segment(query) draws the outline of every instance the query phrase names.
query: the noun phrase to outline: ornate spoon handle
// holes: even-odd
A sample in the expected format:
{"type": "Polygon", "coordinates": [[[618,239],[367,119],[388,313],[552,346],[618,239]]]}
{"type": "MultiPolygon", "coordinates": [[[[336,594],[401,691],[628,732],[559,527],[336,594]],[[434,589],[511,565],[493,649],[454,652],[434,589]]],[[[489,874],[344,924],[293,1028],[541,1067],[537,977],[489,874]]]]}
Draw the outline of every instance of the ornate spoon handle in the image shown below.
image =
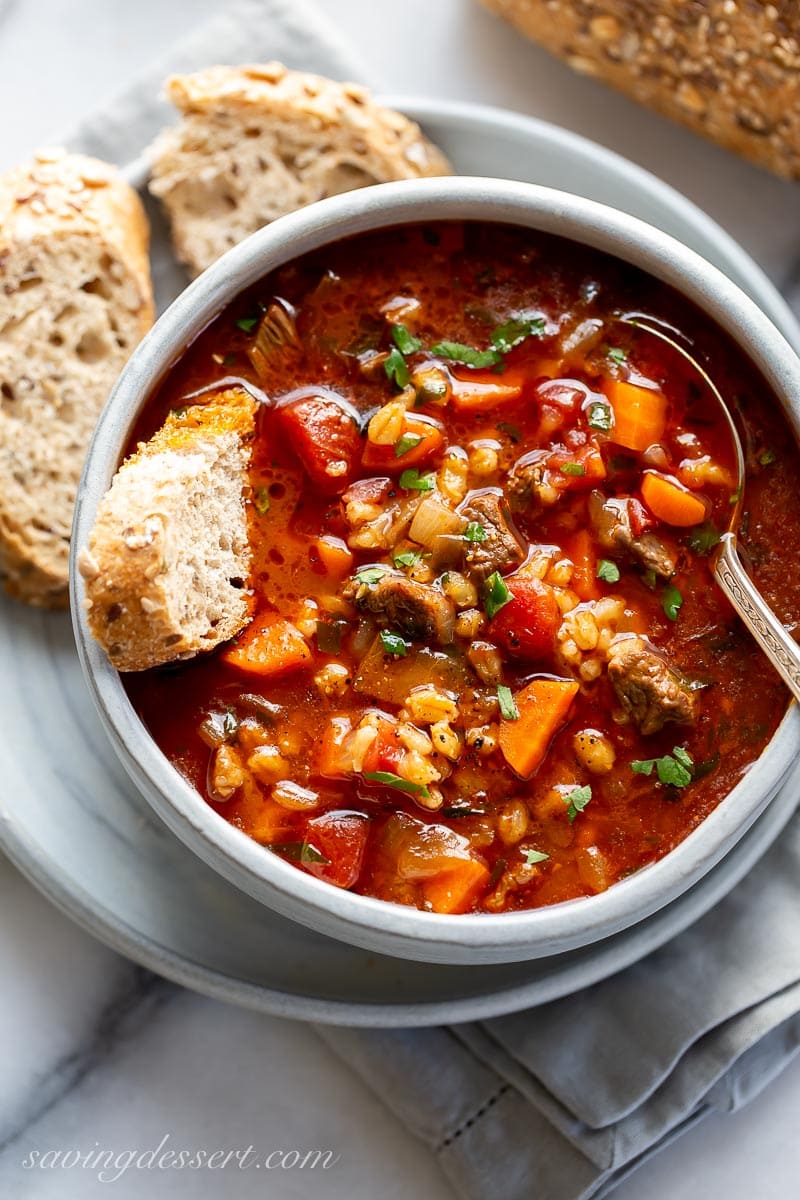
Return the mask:
{"type": "Polygon", "coordinates": [[[714,570],[718,583],[762,649],[790,689],[796,699],[800,701],[800,647],[792,638],[767,604],[746,572],[737,551],[737,541],[735,533],[729,532],[722,536],[714,564],[714,570]]]}

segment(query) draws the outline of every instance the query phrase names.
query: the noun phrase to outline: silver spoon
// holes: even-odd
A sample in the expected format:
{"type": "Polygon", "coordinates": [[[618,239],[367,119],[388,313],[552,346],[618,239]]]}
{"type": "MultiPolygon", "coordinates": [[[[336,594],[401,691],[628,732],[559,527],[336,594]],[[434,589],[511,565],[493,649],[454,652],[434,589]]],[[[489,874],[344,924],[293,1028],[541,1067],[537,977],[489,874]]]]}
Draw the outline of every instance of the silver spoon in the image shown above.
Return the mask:
{"type": "Polygon", "coordinates": [[[800,648],[759,592],[742,563],[737,546],[737,532],[743,509],[746,478],[744,453],[738,431],[732,415],[718,388],[705,370],[687,350],[665,332],[644,322],[640,318],[622,317],[618,321],[641,334],[652,336],[667,344],[692,366],[714,397],[727,425],[734,448],[738,479],[728,525],[711,557],[711,565],[718,584],[761,648],[783,679],[796,699],[800,700],[800,648]]]}

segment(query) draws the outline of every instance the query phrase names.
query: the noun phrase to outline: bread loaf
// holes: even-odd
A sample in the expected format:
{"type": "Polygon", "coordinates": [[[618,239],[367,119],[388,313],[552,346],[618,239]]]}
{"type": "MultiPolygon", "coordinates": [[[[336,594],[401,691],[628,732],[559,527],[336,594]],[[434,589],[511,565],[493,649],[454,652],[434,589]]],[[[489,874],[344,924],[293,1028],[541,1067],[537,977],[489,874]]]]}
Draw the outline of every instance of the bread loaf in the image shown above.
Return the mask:
{"type": "Polygon", "coordinates": [[[257,404],[245,389],[234,388],[212,395],[207,401],[171,413],[160,430],[121,465],[100,505],[88,545],[80,550],[78,566],[86,582],[86,606],[89,628],[119,671],[141,670],[213,648],[241,631],[249,616],[246,586],[250,563],[246,508],[247,474],[257,404]]]}
{"type": "Polygon", "coordinates": [[[180,121],[161,135],[152,148],[151,191],[165,203],[177,255],[196,276],[226,250],[277,217],[322,198],[373,183],[450,173],[446,158],[423,137],[418,126],[401,115],[374,104],[365,88],[286,70],[281,64],[237,67],[215,66],[191,75],[173,77],[167,81],[167,94],[182,114],[180,121]]]}
{"type": "Polygon", "coordinates": [[[783,177],[800,178],[800,6],[793,0],[702,0],[570,0],[482,0],[485,5],[580,72],[597,77],[647,105],[783,177]]]}
{"type": "Polygon", "coordinates": [[[75,496],[87,446],[99,413],[123,364],[154,320],[148,261],[148,228],[139,198],[112,167],[93,159],[53,151],[0,178],[0,575],[9,593],[36,606],[57,607],[67,604],[69,542],[75,496]]]}

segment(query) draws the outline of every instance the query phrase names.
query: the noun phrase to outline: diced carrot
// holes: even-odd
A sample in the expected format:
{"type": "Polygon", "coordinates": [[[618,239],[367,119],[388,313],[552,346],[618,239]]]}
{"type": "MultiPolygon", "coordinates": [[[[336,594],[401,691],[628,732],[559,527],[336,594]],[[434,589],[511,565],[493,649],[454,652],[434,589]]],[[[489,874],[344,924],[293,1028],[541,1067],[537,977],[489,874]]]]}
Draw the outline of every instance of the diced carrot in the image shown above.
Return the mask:
{"type": "Polygon", "coordinates": [[[654,516],[669,525],[680,527],[689,527],[702,523],[706,518],[708,510],[703,498],[691,492],[680,483],[654,471],[645,471],[642,481],[641,490],[645,503],[654,516]]]}
{"type": "Polygon", "coordinates": [[[516,720],[501,720],[499,735],[500,747],[509,766],[521,778],[528,779],[542,762],[553,738],[565,721],[579,687],[577,682],[564,680],[536,679],[514,696],[519,715],[516,720]]]}
{"type": "Polygon", "coordinates": [[[615,443],[635,451],[644,451],[651,445],[660,441],[664,433],[667,414],[667,400],[661,391],[642,387],[626,381],[608,377],[604,382],[603,387],[614,413],[614,424],[610,437],[615,443]]]}
{"type": "Polygon", "coordinates": [[[391,473],[400,473],[410,467],[421,465],[437,453],[444,443],[444,435],[441,425],[435,419],[420,414],[408,413],[405,418],[401,437],[397,443],[382,445],[367,440],[362,457],[362,463],[365,468],[382,470],[391,473]],[[406,444],[402,439],[409,439],[406,444]]]}
{"type": "Polygon", "coordinates": [[[597,578],[597,558],[593,539],[588,530],[578,530],[565,545],[566,553],[575,566],[570,586],[582,602],[599,599],[602,593],[597,578]]]}
{"type": "Polygon", "coordinates": [[[353,562],[353,556],[350,550],[342,539],[331,535],[323,535],[314,540],[312,554],[316,556],[325,573],[335,579],[340,580],[350,572],[353,562]]]}
{"type": "Polygon", "coordinates": [[[302,635],[294,625],[273,613],[266,613],[256,618],[230,647],[221,654],[223,661],[249,674],[260,676],[273,676],[286,673],[308,665],[312,658],[311,651],[302,635]]]}
{"type": "Polygon", "coordinates": [[[252,777],[248,776],[235,798],[225,804],[224,816],[259,843],[278,842],[291,839],[292,834],[292,814],[269,797],[258,785],[252,777]]]}
{"type": "Polygon", "coordinates": [[[435,912],[445,914],[463,913],[469,910],[488,884],[490,873],[487,867],[477,859],[472,858],[463,860],[455,869],[441,873],[424,882],[423,887],[424,898],[435,912]]]}
{"type": "Polygon", "coordinates": [[[352,773],[351,766],[345,760],[346,756],[345,743],[352,729],[352,720],[346,716],[336,716],[329,721],[319,744],[315,765],[316,773],[325,778],[332,779],[345,778],[352,773]]]}
{"type": "Polygon", "coordinates": [[[560,360],[554,359],[541,358],[536,360],[532,365],[531,372],[535,377],[544,376],[551,380],[558,380],[563,374],[563,365],[560,360]]]}
{"type": "Polygon", "coordinates": [[[452,403],[456,409],[473,411],[482,410],[490,410],[502,404],[518,399],[521,395],[526,379],[530,378],[530,372],[512,368],[499,375],[490,370],[474,370],[458,376],[455,372],[451,372],[452,394],[452,403]]]}

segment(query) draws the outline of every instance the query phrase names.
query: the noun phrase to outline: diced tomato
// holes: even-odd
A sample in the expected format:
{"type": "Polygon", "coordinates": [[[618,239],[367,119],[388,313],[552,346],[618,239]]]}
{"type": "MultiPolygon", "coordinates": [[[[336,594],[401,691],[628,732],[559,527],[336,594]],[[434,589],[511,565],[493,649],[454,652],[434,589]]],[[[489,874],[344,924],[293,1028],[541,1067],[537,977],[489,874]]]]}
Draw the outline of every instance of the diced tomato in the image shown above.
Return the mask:
{"type": "Polygon", "coordinates": [[[588,530],[582,529],[573,534],[565,544],[565,551],[574,564],[574,570],[570,586],[583,602],[599,599],[602,593],[597,578],[597,558],[594,541],[588,530]]]}
{"type": "Polygon", "coordinates": [[[650,514],[641,502],[635,498],[628,498],[627,503],[627,510],[630,521],[631,529],[635,537],[641,536],[641,534],[654,527],[656,523],[650,514]]]}
{"type": "Polygon", "coordinates": [[[560,623],[560,612],[553,589],[537,578],[511,577],[506,581],[513,596],[489,623],[487,634],[498,646],[513,657],[527,661],[534,662],[546,657],[552,652],[555,636],[560,623]]]}
{"type": "Polygon", "coordinates": [[[388,476],[376,476],[355,480],[343,494],[342,499],[346,504],[352,501],[379,504],[386,500],[395,485],[388,476]]]}
{"type": "Polygon", "coordinates": [[[562,491],[578,491],[591,489],[606,478],[607,473],[604,461],[597,446],[591,442],[572,450],[557,450],[548,457],[548,463],[553,485],[562,491]]]}
{"type": "Polygon", "coordinates": [[[313,818],[307,823],[306,840],[328,862],[324,863],[310,862],[303,864],[305,870],[319,878],[340,888],[350,888],[357,882],[362,868],[369,832],[369,820],[362,814],[351,811],[337,811],[333,810],[313,818]]]}
{"type": "Polygon", "coordinates": [[[397,738],[397,723],[386,719],[381,719],[377,727],[377,735],[365,755],[362,769],[364,773],[371,773],[379,771],[396,772],[396,768],[403,753],[403,749],[397,738]]]}
{"type": "Polygon", "coordinates": [[[289,397],[277,410],[276,416],[287,436],[291,446],[313,483],[326,494],[339,494],[347,488],[358,468],[363,442],[355,418],[341,398],[325,388],[289,397]]]}
{"type": "Polygon", "coordinates": [[[402,437],[395,444],[380,445],[367,440],[364,449],[362,459],[363,466],[369,469],[377,469],[398,474],[410,467],[418,466],[428,461],[444,444],[444,435],[440,423],[434,419],[420,414],[408,413],[405,419],[402,437]],[[409,439],[408,448],[404,448],[403,438],[409,439]]]}
{"type": "Polygon", "coordinates": [[[585,401],[589,391],[585,384],[574,380],[552,379],[540,384],[536,390],[537,397],[540,401],[559,408],[571,415],[576,415],[585,401]]]}

